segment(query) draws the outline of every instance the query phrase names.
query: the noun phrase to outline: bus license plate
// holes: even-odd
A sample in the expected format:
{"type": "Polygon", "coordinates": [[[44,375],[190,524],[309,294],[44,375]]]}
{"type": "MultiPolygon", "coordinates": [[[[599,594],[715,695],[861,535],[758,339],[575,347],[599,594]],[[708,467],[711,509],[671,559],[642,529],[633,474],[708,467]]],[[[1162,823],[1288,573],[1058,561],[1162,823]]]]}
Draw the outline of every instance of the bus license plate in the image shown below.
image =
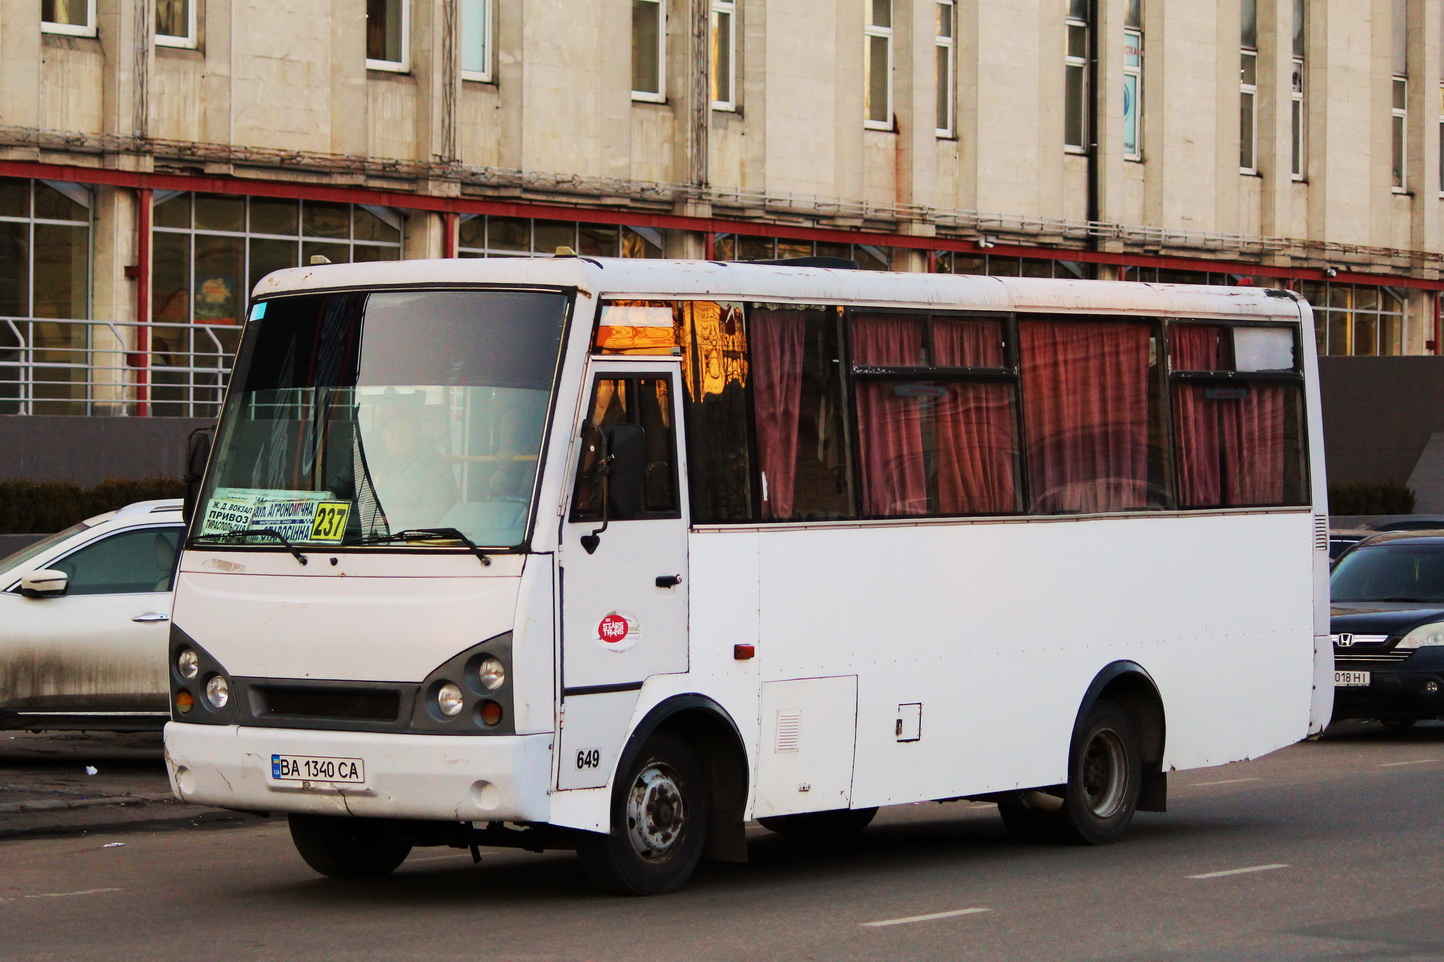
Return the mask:
{"type": "Polygon", "coordinates": [[[273,754],[271,758],[271,774],[273,779],[281,781],[315,781],[352,784],[365,783],[363,760],[358,758],[302,756],[273,754]]]}
{"type": "Polygon", "coordinates": [[[1334,683],[1336,687],[1366,687],[1370,685],[1370,673],[1366,671],[1359,671],[1337,670],[1334,674],[1334,683]]]}

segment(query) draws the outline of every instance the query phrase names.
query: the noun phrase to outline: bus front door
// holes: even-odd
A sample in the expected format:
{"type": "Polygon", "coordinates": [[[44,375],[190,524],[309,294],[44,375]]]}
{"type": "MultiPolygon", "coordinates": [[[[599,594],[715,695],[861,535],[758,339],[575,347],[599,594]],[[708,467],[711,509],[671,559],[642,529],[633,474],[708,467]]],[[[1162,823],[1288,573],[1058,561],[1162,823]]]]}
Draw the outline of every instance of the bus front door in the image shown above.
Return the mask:
{"type": "Polygon", "coordinates": [[[596,430],[587,430],[559,558],[562,617],[561,658],[561,723],[558,789],[603,787],[616,764],[643,681],[653,674],[685,672],[688,668],[687,613],[687,535],[685,478],[676,428],[680,375],[675,362],[643,367],[636,363],[594,362],[586,416],[596,430]],[[602,516],[602,494],[594,459],[605,455],[600,440],[610,425],[625,425],[642,456],[640,508],[632,517],[602,516]]]}

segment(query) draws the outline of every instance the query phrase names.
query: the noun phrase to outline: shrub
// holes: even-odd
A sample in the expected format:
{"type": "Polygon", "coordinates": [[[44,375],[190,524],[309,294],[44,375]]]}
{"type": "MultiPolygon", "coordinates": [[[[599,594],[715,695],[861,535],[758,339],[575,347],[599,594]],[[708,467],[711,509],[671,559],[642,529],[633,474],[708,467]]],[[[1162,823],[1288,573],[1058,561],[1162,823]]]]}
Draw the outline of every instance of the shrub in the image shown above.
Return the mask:
{"type": "Polygon", "coordinates": [[[1329,513],[1335,515],[1400,515],[1413,513],[1416,500],[1415,494],[1405,483],[1395,480],[1378,482],[1360,481],[1330,485],[1328,489],[1328,501],[1329,513]]]}
{"type": "Polygon", "coordinates": [[[91,488],[84,488],[71,482],[12,480],[0,480],[0,534],[42,534],[60,530],[87,518],[138,501],[181,497],[185,486],[180,480],[157,476],[144,479],[115,479],[103,481],[91,488]]]}

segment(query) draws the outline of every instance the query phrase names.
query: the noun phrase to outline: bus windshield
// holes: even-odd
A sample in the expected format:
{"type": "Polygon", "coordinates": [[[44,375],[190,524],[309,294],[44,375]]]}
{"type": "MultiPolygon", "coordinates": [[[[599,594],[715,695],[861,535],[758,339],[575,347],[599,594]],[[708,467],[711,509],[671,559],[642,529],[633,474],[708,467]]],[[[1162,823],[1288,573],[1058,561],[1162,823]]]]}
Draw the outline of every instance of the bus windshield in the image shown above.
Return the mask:
{"type": "Polygon", "coordinates": [[[453,546],[462,540],[490,548],[516,548],[524,542],[558,365],[568,296],[560,292],[481,290],[304,293],[257,302],[240,352],[193,530],[197,541],[275,545],[277,534],[295,545],[453,546]],[[450,530],[447,536],[398,535],[420,529],[450,530]]]}

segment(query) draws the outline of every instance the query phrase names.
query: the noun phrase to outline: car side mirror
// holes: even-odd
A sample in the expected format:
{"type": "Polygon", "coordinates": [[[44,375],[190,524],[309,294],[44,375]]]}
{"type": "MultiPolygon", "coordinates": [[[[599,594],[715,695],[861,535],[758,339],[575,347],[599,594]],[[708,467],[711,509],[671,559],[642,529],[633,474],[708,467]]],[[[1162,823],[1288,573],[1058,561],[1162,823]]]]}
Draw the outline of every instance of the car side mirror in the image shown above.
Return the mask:
{"type": "Polygon", "coordinates": [[[20,577],[19,594],[29,598],[63,597],[68,588],[69,576],[66,572],[56,569],[42,569],[26,573],[20,577]]]}
{"type": "Polygon", "coordinates": [[[193,430],[188,437],[183,481],[185,485],[182,516],[184,521],[189,525],[199,498],[200,489],[212,445],[212,427],[204,427],[193,430]]]}

